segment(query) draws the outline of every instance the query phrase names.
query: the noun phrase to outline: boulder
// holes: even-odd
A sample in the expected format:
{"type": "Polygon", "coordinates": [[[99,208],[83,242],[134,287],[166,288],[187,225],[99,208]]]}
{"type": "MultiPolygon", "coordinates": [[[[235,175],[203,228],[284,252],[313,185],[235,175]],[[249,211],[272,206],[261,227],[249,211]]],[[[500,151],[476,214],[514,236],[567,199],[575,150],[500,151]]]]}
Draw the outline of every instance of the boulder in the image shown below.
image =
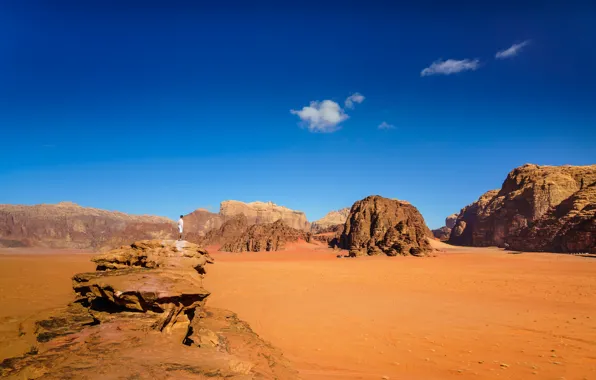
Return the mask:
{"type": "Polygon", "coordinates": [[[340,239],[340,247],[350,251],[350,256],[357,256],[369,254],[376,254],[380,251],[389,256],[404,255],[428,255],[432,250],[427,239],[433,236],[426,225],[422,216],[416,208],[407,202],[376,196],[370,196],[355,203],[352,207],[343,232],[340,239]]]}

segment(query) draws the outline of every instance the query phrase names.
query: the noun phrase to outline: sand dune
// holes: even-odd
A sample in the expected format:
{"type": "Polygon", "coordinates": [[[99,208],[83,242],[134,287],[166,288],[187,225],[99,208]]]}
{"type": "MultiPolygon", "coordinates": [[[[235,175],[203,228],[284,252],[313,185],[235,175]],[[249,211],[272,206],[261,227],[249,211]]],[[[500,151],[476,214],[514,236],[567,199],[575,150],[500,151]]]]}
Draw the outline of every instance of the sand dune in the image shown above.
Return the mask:
{"type": "MultiPolygon", "coordinates": [[[[560,379],[596,379],[596,259],[564,255],[528,253],[513,255],[497,249],[457,248],[433,242],[442,251],[434,258],[396,257],[335,258],[336,252],[310,244],[297,244],[282,252],[262,253],[212,253],[218,262],[209,268],[204,285],[212,292],[209,305],[234,310],[262,337],[282,349],[305,379],[492,379],[560,379]]],[[[88,255],[13,254],[0,256],[0,359],[27,348],[18,345],[18,323],[41,309],[65,305],[71,298],[70,275],[93,268],[88,255]]]]}

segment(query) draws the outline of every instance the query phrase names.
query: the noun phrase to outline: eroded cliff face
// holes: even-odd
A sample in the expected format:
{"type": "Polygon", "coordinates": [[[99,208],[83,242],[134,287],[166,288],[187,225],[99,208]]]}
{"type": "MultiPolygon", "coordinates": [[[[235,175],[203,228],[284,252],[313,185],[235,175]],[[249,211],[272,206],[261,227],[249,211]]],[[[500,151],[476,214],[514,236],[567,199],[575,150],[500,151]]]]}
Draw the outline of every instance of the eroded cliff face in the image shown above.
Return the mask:
{"type": "Polygon", "coordinates": [[[171,238],[176,234],[175,224],[172,220],[162,217],[142,215],[131,215],[123,213],[83,207],[70,202],[63,202],[58,204],[45,204],[32,206],[14,205],[0,205],[0,246],[25,247],[71,248],[84,249],[102,249],[111,248],[140,239],[160,239],[171,238]]]}
{"type": "Polygon", "coordinates": [[[209,231],[216,230],[221,227],[224,221],[223,217],[217,213],[214,213],[204,209],[198,209],[184,216],[184,238],[189,241],[194,242],[199,242],[205,235],[209,231]]]}
{"type": "Polygon", "coordinates": [[[350,212],[350,208],[344,208],[336,211],[332,211],[327,214],[322,218],[316,221],[311,224],[311,232],[314,234],[322,233],[332,227],[345,224],[350,212]]]}
{"type": "Polygon", "coordinates": [[[247,203],[231,200],[221,202],[220,209],[220,215],[226,220],[241,213],[247,217],[249,224],[261,224],[272,223],[281,220],[288,226],[297,229],[304,230],[308,230],[310,226],[303,212],[290,209],[289,208],[277,205],[271,202],[255,202],[247,203]]]}
{"type": "MultiPolygon", "coordinates": [[[[509,241],[514,241],[519,245],[520,240],[514,238],[527,234],[527,230],[533,230],[538,231],[545,222],[543,218],[548,219],[551,214],[556,213],[555,209],[580,192],[596,182],[596,165],[586,166],[542,166],[527,164],[510,172],[504,182],[501,189],[487,192],[477,201],[462,210],[451,233],[449,241],[451,244],[477,246],[497,246],[504,247],[509,245],[509,241]]],[[[561,246],[550,242],[547,246],[536,243],[528,243],[527,247],[540,246],[545,250],[562,251],[561,246]]],[[[589,196],[583,192],[585,202],[590,205],[589,196]]],[[[572,210],[568,207],[563,207],[557,215],[564,215],[562,209],[572,210]]]]}
{"type": "Polygon", "coordinates": [[[278,220],[272,223],[260,224],[255,224],[250,226],[242,233],[238,236],[226,239],[220,250],[230,252],[247,252],[270,251],[276,251],[283,250],[287,243],[302,240],[306,241],[309,233],[287,226],[283,220],[278,220]]]}
{"type": "Polygon", "coordinates": [[[355,203],[352,207],[340,239],[340,247],[350,250],[350,255],[354,256],[384,254],[390,256],[403,255],[426,256],[432,251],[427,239],[433,237],[422,216],[416,208],[407,202],[376,196],[370,196],[355,203]]]}
{"type": "Polygon", "coordinates": [[[548,210],[543,216],[530,226],[524,229],[518,234],[507,239],[510,248],[516,250],[566,252],[579,252],[596,253],[596,182],[578,191],[555,207],[548,210]]]}

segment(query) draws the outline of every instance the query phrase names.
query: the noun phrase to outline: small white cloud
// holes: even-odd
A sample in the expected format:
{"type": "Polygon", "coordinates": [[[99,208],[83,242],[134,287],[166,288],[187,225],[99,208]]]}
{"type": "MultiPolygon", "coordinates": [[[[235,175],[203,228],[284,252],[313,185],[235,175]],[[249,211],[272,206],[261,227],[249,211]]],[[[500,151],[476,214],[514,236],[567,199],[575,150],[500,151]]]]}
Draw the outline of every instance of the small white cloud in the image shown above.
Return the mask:
{"type": "Polygon", "coordinates": [[[505,50],[497,52],[495,56],[496,59],[503,59],[510,58],[515,56],[526,46],[530,43],[530,40],[526,40],[518,44],[513,44],[512,46],[505,50]]]}
{"type": "Polygon", "coordinates": [[[470,60],[471,59],[458,60],[450,59],[443,61],[439,59],[426,68],[421,71],[421,76],[427,76],[440,74],[445,75],[449,75],[465,71],[475,70],[479,67],[480,63],[478,59],[470,60]]]}
{"type": "Polygon", "coordinates": [[[339,105],[339,104],[331,100],[325,100],[321,102],[312,101],[309,106],[302,107],[302,110],[290,110],[291,114],[297,115],[311,132],[319,132],[328,133],[337,131],[340,127],[339,124],[344,121],[349,117],[339,105]]]}
{"type": "Polygon", "coordinates": [[[351,95],[345,100],[345,107],[350,109],[354,108],[354,103],[358,103],[359,104],[363,102],[365,98],[362,94],[358,93],[355,93],[351,95]]]}
{"type": "Polygon", "coordinates": [[[378,129],[385,130],[391,129],[395,129],[396,128],[395,126],[384,121],[378,126],[378,129]]]}

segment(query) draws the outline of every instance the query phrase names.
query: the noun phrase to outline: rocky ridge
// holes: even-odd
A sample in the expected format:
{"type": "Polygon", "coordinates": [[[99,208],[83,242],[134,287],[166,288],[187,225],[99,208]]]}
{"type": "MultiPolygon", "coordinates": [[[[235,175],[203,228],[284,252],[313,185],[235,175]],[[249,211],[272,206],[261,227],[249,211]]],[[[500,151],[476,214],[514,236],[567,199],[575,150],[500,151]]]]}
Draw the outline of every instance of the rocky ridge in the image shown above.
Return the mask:
{"type": "Polygon", "coordinates": [[[21,357],[9,358],[0,363],[0,375],[9,378],[42,378],[53,379],[76,378],[101,379],[105,378],[168,379],[200,379],[204,378],[227,379],[296,379],[297,375],[280,352],[262,340],[232,312],[206,307],[206,301],[210,293],[201,286],[206,264],[213,262],[207,251],[191,243],[184,242],[151,240],[138,242],[93,258],[98,267],[96,272],[76,274],[73,278],[73,287],[77,296],[76,300],[65,308],[53,311],[28,326],[23,326],[23,335],[33,343],[31,351],[21,357]]]}
{"type": "MultiPolygon", "coordinates": [[[[588,188],[596,182],[596,165],[586,166],[543,166],[528,164],[510,171],[500,190],[493,190],[486,193],[477,201],[461,210],[450,236],[449,243],[459,245],[508,247],[512,244],[518,247],[530,250],[565,251],[571,249],[592,249],[588,245],[592,238],[591,226],[593,222],[590,211],[593,204],[588,188]],[[570,230],[577,231],[577,235],[572,235],[584,242],[576,246],[568,243],[563,244],[547,238],[548,243],[542,243],[534,240],[541,236],[541,231],[548,225],[548,229],[553,228],[552,215],[557,215],[560,220],[557,224],[572,222],[574,227],[570,230]],[[529,239],[526,243],[520,244],[522,237],[529,239]],[[574,201],[576,195],[581,198],[581,202],[574,201]]],[[[557,230],[562,232],[567,230],[561,225],[557,230]]]]}
{"type": "Polygon", "coordinates": [[[108,211],[94,208],[82,207],[71,202],[62,202],[57,204],[44,204],[31,206],[17,205],[0,205],[0,246],[17,247],[30,247],[93,249],[97,250],[116,247],[132,240],[151,239],[163,239],[172,238],[176,232],[175,223],[169,218],[144,215],[131,215],[115,211],[108,211]]]}
{"type": "Polygon", "coordinates": [[[410,203],[378,196],[370,196],[355,203],[352,207],[339,242],[341,248],[350,250],[350,256],[374,255],[383,254],[390,256],[404,255],[425,256],[432,252],[428,239],[432,235],[419,211],[410,203]]]}
{"type": "Polygon", "coordinates": [[[247,252],[270,251],[276,251],[283,250],[287,242],[296,242],[299,240],[308,240],[310,233],[287,226],[283,220],[278,220],[272,223],[251,225],[241,234],[233,238],[229,239],[221,246],[220,250],[228,252],[247,252]]]}
{"type": "Polygon", "coordinates": [[[293,228],[307,231],[311,227],[304,213],[300,211],[293,210],[283,206],[279,206],[271,202],[255,202],[247,203],[231,200],[221,202],[219,213],[214,213],[204,209],[199,209],[184,216],[186,235],[189,241],[198,242],[210,231],[216,230],[222,226],[225,222],[234,218],[240,215],[244,215],[248,225],[257,224],[265,224],[274,222],[278,220],[282,220],[289,226],[293,228]]]}
{"type": "Polygon", "coordinates": [[[311,224],[311,232],[314,234],[329,232],[329,228],[340,225],[344,225],[348,217],[350,212],[350,208],[344,208],[336,211],[332,211],[327,214],[322,218],[316,221],[311,224]]]}
{"type": "Polygon", "coordinates": [[[247,217],[249,224],[261,224],[272,223],[281,220],[288,226],[296,229],[305,230],[309,230],[310,226],[303,212],[290,209],[286,207],[277,205],[272,202],[262,202],[258,201],[248,203],[232,200],[221,202],[220,209],[220,215],[226,220],[239,214],[243,214],[247,217]]]}

